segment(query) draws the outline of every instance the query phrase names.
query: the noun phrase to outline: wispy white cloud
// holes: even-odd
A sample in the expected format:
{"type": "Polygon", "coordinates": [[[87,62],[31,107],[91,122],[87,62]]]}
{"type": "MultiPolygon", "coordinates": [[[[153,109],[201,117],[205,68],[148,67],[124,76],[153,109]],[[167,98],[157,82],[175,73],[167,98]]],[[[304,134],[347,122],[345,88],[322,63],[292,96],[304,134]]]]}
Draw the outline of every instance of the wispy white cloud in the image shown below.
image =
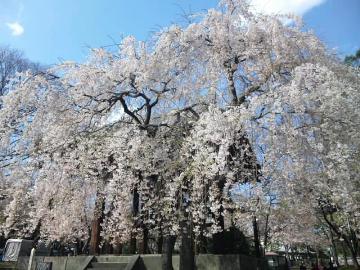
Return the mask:
{"type": "Polygon", "coordinates": [[[255,11],[264,13],[268,14],[291,13],[298,15],[303,15],[311,9],[325,2],[327,0],[251,0],[251,4],[255,10],[255,11]]]}
{"type": "Polygon", "coordinates": [[[11,22],[7,23],[6,24],[11,31],[13,36],[19,36],[23,34],[24,32],[24,27],[18,22],[9,23],[11,22]]]}

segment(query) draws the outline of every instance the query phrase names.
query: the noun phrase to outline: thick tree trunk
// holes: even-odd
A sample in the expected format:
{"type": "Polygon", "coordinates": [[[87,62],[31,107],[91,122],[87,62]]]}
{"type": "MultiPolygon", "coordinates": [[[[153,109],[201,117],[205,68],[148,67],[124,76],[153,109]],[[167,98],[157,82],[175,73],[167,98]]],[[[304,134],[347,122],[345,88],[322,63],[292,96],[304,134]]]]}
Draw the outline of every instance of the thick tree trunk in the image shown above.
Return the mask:
{"type": "MultiPolygon", "coordinates": [[[[223,212],[224,214],[224,207],[222,206],[223,202],[223,198],[220,198],[220,206],[217,219],[218,225],[220,226],[221,230],[221,231],[213,235],[213,253],[216,254],[224,254],[225,252],[225,231],[224,233],[225,226],[224,217],[223,212]]],[[[219,190],[219,194],[223,194],[226,181],[226,179],[222,177],[222,178],[218,179],[217,187],[219,190]]]]}
{"type": "MultiPolygon", "coordinates": [[[[360,270],[360,266],[357,260],[357,253],[352,247],[348,249],[350,249],[351,256],[353,263],[353,264],[355,267],[355,269],[360,270]]],[[[349,244],[348,245],[349,247],[349,244]]]]}
{"type": "Polygon", "coordinates": [[[350,235],[346,234],[339,230],[339,228],[333,221],[332,215],[330,215],[330,220],[328,217],[327,213],[324,208],[321,204],[321,202],[319,202],[320,210],[321,208],[322,212],[325,221],[329,226],[329,228],[340,238],[344,239],[344,242],[347,246],[349,248],[351,257],[354,265],[357,270],[360,270],[360,266],[357,260],[357,256],[358,244],[354,230],[351,229],[349,224],[350,234],[350,235]]]}
{"type": "Polygon", "coordinates": [[[90,255],[94,255],[99,254],[100,250],[99,246],[100,244],[101,223],[102,223],[104,216],[105,201],[103,196],[99,193],[98,192],[96,199],[94,214],[94,218],[91,224],[91,231],[90,244],[89,251],[90,255]]]}
{"type": "MultiPolygon", "coordinates": [[[[137,187],[135,187],[133,191],[132,206],[132,213],[133,217],[135,217],[137,216],[139,212],[140,200],[140,195],[139,195],[137,187]]],[[[136,252],[137,241],[135,236],[134,233],[132,233],[130,241],[129,253],[131,254],[135,254],[136,252]]]]}
{"type": "Polygon", "coordinates": [[[79,239],[77,239],[76,242],[76,254],[74,255],[80,255],[82,251],[83,247],[83,242],[79,239]]]}
{"type": "Polygon", "coordinates": [[[129,248],[129,254],[136,254],[136,247],[137,241],[135,237],[133,235],[130,239],[129,248]]]}
{"type": "Polygon", "coordinates": [[[114,255],[118,255],[122,254],[122,244],[118,243],[117,243],[113,245],[113,253],[114,255]]]}
{"type": "Polygon", "coordinates": [[[173,270],[172,260],[172,256],[176,238],[175,236],[165,236],[162,241],[162,254],[161,258],[162,262],[162,270],[173,270]]]}
{"type": "Polygon", "coordinates": [[[59,252],[60,256],[64,256],[65,254],[65,249],[64,245],[60,244],[59,248],[59,252]]]}
{"type": "Polygon", "coordinates": [[[342,243],[343,254],[345,265],[346,266],[348,266],[348,260],[346,247],[344,243],[342,243]]]}
{"type": "Polygon", "coordinates": [[[351,257],[353,262],[353,264],[355,267],[355,269],[360,270],[360,266],[358,261],[357,258],[357,251],[355,247],[354,248],[354,244],[351,239],[350,239],[345,235],[342,236],[342,237],[344,240],[344,242],[348,248],[350,252],[351,257]]]}
{"type": "Polygon", "coordinates": [[[158,254],[162,254],[163,250],[163,238],[162,234],[158,237],[157,242],[157,252],[158,254]]]}
{"type": "MultiPolygon", "coordinates": [[[[101,225],[105,217],[104,211],[105,209],[105,197],[103,193],[107,181],[112,177],[112,173],[107,171],[108,170],[104,169],[100,172],[98,172],[101,178],[101,182],[99,184],[97,188],[96,194],[96,198],[94,212],[94,217],[91,224],[90,233],[89,251],[90,255],[95,255],[100,253],[100,243],[101,225]]],[[[108,164],[111,165],[114,161],[113,155],[108,156],[108,164]]]]}
{"type": "Polygon", "coordinates": [[[269,230],[269,214],[267,214],[266,217],[265,225],[264,234],[264,245],[263,254],[265,257],[265,254],[268,242],[269,230]]]}
{"type": "Polygon", "coordinates": [[[98,217],[93,219],[91,226],[91,234],[89,251],[90,255],[94,255],[99,254],[100,249],[99,247],[100,243],[101,219],[102,218],[98,217]]]}
{"type": "Polygon", "coordinates": [[[288,261],[292,261],[291,260],[289,253],[289,246],[287,245],[285,245],[285,256],[288,261]]]}
{"type": "Polygon", "coordinates": [[[236,91],[235,83],[234,78],[234,74],[236,70],[236,69],[229,67],[228,66],[227,74],[228,86],[229,94],[231,98],[231,105],[235,106],[238,105],[238,99],[236,91]]]}
{"type": "Polygon", "coordinates": [[[3,233],[1,233],[0,236],[0,246],[3,247],[5,246],[6,242],[7,239],[5,237],[3,233]]]}
{"type": "Polygon", "coordinates": [[[189,197],[188,191],[189,183],[190,182],[186,181],[183,184],[184,186],[181,193],[179,204],[180,216],[183,218],[180,222],[180,235],[181,239],[180,254],[180,259],[179,270],[195,270],[195,252],[193,243],[192,230],[191,222],[192,222],[191,214],[186,209],[190,206],[190,202],[187,198],[189,197]]]}
{"type": "MultiPolygon", "coordinates": [[[[221,231],[213,235],[213,253],[216,254],[223,254],[225,253],[225,249],[224,232],[224,218],[222,214],[220,214],[220,216],[218,219],[218,223],[221,228],[221,231]]],[[[223,211],[223,207],[221,205],[220,209],[220,213],[224,212],[223,211]]]]}
{"type": "Polygon", "coordinates": [[[319,253],[319,249],[320,248],[316,247],[316,265],[319,265],[320,263],[319,256],[320,254],[319,253]]]}
{"type": "Polygon", "coordinates": [[[142,254],[147,254],[148,252],[148,235],[149,233],[147,228],[145,226],[143,229],[143,236],[141,241],[139,253],[142,254]]]}
{"type": "Polygon", "coordinates": [[[355,230],[351,229],[350,232],[350,240],[352,244],[354,250],[358,257],[360,254],[360,245],[359,247],[360,242],[356,235],[356,234],[355,230]]]}
{"type": "Polygon", "coordinates": [[[104,245],[103,243],[102,254],[112,254],[113,252],[113,248],[111,244],[107,241],[105,241],[104,245]]]}
{"type": "Polygon", "coordinates": [[[350,250],[353,262],[355,267],[360,270],[360,266],[358,261],[357,259],[359,248],[359,242],[356,236],[355,230],[351,229],[350,230],[349,236],[346,240],[345,238],[345,244],[346,242],[350,250]]]}
{"type": "Polygon", "coordinates": [[[334,262],[335,262],[338,267],[339,265],[337,250],[336,244],[335,242],[333,233],[330,227],[330,238],[332,247],[332,251],[334,262]]]}
{"type": "Polygon", "coordinates": [[[208,253],[207,252],[207,240],[202,233],[199,236],[196,247],[196,254],[208,253]]]}
{"type": "Polygon", "coordinates": [[[255,250],[255,256],[258,258],[262,257],[261,256],[261,251],[259,235],[257,220],[256,216],[254,216],[253,219],[252,223],[253,227],[254,244],[255,250]]]}
{"type": "Polygon", "coordinates": [[[182,225],[181,237],[180,258],[180,263],[179,270],[194,270],[195,268],[195,256],[193,242],[192,236],[192,232],[188,223],[188,222],[184,221],[182,225]]]}
{"type": "Polygon", "coordinates": [[[306,246],[307,260],[309,263],[311,261],[311,257],[310,253],[309,246],[306,246]]]}
{"type": "Polygon", "coordinates": [[[37,242],[40,238],[40,234],[41,222],[39,221],[36,226],[34,230],[31,235],[30,239],[34,241],[35,242],[37,242]]]}

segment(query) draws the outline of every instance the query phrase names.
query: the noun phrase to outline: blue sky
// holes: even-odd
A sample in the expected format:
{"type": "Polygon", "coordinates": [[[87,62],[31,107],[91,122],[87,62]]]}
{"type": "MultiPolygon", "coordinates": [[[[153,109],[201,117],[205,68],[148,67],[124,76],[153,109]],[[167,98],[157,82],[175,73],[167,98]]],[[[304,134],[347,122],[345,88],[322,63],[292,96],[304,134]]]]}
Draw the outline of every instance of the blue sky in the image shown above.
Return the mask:
{"type": "MultiPolygon", "coordinates": [[[[121,37],[131,34],[140,39],[146,40],[151,33],[174,22],[181,22],[183,10],[193,12],[217,6],[217,0],[0,0],[0,44],[22,49],[29,59],[46,64],[53,64],[63,60],[72,60],[81,61],[85,58],[89,47],[96,47],[113,44],[120,41],[121,37]]],[[[303,16],[307,27],[314,29],[315,33],[331,48],[336,48],[341,56],[355,52],[360,46],[360,0],[252,0],[254,8],[267,12],[292,12],[303,16]]]]}

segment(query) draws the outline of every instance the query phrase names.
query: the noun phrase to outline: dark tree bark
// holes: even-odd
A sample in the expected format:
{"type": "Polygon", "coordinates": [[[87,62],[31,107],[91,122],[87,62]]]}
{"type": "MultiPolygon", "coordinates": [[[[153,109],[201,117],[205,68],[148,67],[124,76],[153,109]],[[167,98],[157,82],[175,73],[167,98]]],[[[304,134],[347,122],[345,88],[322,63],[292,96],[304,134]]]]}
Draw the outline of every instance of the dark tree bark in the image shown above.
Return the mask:
{"type": "Polygon", "coordinates": [[[114,255],[118,255],[122,254],[122,244],[118,243],[117,243],[113,245],[113,253],[114,255]]]}
{"type": "Polygon", "coordinates": [[[105,242],[102,249],[102,254],[112,254],[113,252],[113,246],[107,241],[105,241],[105,242]]]}
{"type": "MultiPolygon", "coordinates": [[[[357,253],[353,248],[349,248],[350,250],[352,260],[354,265],[357,270],[360,270],[360,266],[357,260],[357,253]]],[[[351,243],[347,243],[348,247],[349,246],[353,245],[351,243]]],[[[345,243],[347,242],[346,240],[345,243]]]]}
{"type": "Polygon", "coordinates": [[[95,255],[100,253],[100,247],[99,249],[100,241],[101,223],[103,222],[104,216],[105,201],[103,195],[98,192],[95,205],[94,218],[91,224],[91,234],[89,247],[89,251],[90,255],[95,255]]]}
{"type": "Polygon", "coordinates": [[[131,238],[130,237],[129,250],[129,254],[136,254],[136,250],[137,242],[136,238],[133,234],[131,238]]]}
{"type": "MultiPolygon", "coordinates": [[[[135,187],[133,191],[132,206],[132,213],[133,217],[135,217],[137,216],[139,211],[140,195],[139,195],[137,187],[135,187]]],[[[135,254],[136,252],[137,241],[135,236],[132,232],[132,235],[130,241],[129,253],[131,254],[135,254]]]]}
{"type": "Polygon", "coordinates": [[[147,254],[148,252],[148,235],[149,233],[147,228],[145,226],[143,229],[143,237],[141,242],[140,247],[139,253],[142,254],[147,254]]]}
{"type": "Polygon", "coordinates": [[[337,251],[336,242],[335,242],[333,233],[331,229],[330,230],[330,237],[332,248],[332,252],[334,259],[335,262],[338,267],[340,265],[338,259],[338,255],[337,251]]]}
{"type": "Polygon", "coordinates": [[[345,263],[345,266],[350,266],[348,264],[348,260],[346,247],[344,243],[342,243],[343,254],[345,263]]]}
{"type": "Polygon", "coordinates": [[[196,248],[196,254],[207,253],[207,241],[206,237],[204,237],[203,233],[200,233],[197,243],[196,248]]]}
{"type": "Polygon", "coordinates": [[[181,191],[181,195],[179,199],[179,207],[181,219],[180,224],[180,236],[181,240],[180,253],[180,261],[179,270],[195,270],[195,252],[193,243],[192,230],[192,221],[190,213],[186,211],[188,206],[189,207],[191,202],[187,199],[189,195],[188,190],[190,184],[189,181],[185,180],[183,187],[181,191]]]}
{"type": "Polygon", "coordinates": [[[258,258],[262,257],[261,256],[261,251],[259,235],[257,220],[256,216],[254,216],[253,219],[252,223],[253,227],[254,244],[255,250],[255,256],[258,258]]]}
{"type": "Polygon", "coordinates": [[[157,243],[157,252],[158,254],[162,254],[163,248],[163,237],[161,233],[157,240],[156,245],[157,243]]]}
{"type": "MultiPolygon", "coordinates": [[[[225,229],[223,212],[225,210],[223,206],[222,207],[223,200],[224,199],[220,198],[220,203],[221,205],[219,211],[217,220],[219,227],[220,225],[221,231],[213,235],[213,250],[214,254],[224,254],[225,247],[224,244],[224,238],[225,238],[224,234],[224,229],[225,229]]],[[[219,179],[217,186],[221,195],[224,191],[224,188],[226,180],[224,179],[219,179]]]]}
{"type": "Polygon", "coordinates": [[[174,247],[176,241],[176,237],[174,236],[165,236],[164,238],[163,236],[162,253],[161,259],[162,261],[162,270],[173,270],[172,260],[172,256],[174,247]]]}
{"type": "Polygon", "coordinates": [[[330,213],[330,218],[328,217],[328,213],[325,209],[321,204],[319,201],[319,205],[323,215],[323,217],[325,221],[328,225],[331,230],[340,238],[344,239],[344,242],[349,249],[352,260],[354,265],[357,270],[360,270],[360,266],[358,260],[357,262],[358,241],[356,238],[356,234],[355,234],[354,230],[350,229],[349,235],[344,233],[345,232],[340,231],[339,227],[331,220],[333,220],[330,213]]]}
{"type": "Polygon", "coordinates": [[[227,74],[226,72],[228,83],[229,93],[231,97],[231,105],[235,106],[238,105],[238,99],[236,91],[234,77],[234,73],[235,73],[237,69],[236,68],[228,67],[227,68],[227,74]]]}
{"type": "MultiPolygon", "coordinates": [[[[91,226],[90,230],[91,230],[90,234],[89,253],[91,255],[95,255],[100,253],[100,241],[101,225],[105,217],[104,211],[105,209],[105,197],[103,193],[103,189],[107,182],[112,176],[112,172],[107,170],[108,169],[104,169],[100,172],[94,170],[99,173],[99,177],[101,177],[102,182],[97,188],[96,198],[94,212],[94,217],[91,226]]],[[[108,156],[107,165],[110,165],[114,163],[114,155],[108,156]]]]}
{"type": "Polygon", "coordinates": [[[36,243],[40,238],[40,237],[41,221],[39,221],[36,226],[30,237],[30,239],[34,241],[36,243]]]}
{"type": "MultiPolygon", "coordinates": [[[[213,253],[216,254],[224,254],[225,247],[224,244],[224,218],[221,214],[218,220],[218,224],[219,224],[221,228],[221,232],[219,232],[213,235],[213,253]]],[[[220,210],[221,213],[223,212],[223,208],[221,205],[220,210]]]]}
{"type": "Polygon", "coordinates": [[[267,214],[266,217],[265,223],[264,238],[264,247],[263,254],[265,257],[265,252],[268,244],[269,230],[269,214],[267,214]]]}
{"type": "Polygon", "coordinates": [[[3,247],[5,246],[7,240],[2,232],[0,235],[0,246],[3,247]]]}
{"type": "Polygon", "coordinates": [[[194,270],[195,268],[195,256],[193,242],[192,234],[190,226],[187,221],[183,221],[182,224],[181,233],[181,237],[180,258],[180,263],[179,270],[194,270]]]}

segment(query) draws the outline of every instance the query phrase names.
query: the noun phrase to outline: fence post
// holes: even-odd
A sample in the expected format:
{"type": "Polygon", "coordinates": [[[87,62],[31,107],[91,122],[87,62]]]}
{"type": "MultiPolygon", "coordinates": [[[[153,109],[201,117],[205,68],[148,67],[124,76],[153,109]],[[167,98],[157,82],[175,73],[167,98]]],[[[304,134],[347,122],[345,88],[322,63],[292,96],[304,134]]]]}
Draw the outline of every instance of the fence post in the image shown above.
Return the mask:
{"type": "Polygon", "coordinates": [[[34,261],[35,248],[32,248],[30,255],[28,267],[28,270],[31,270],[32,269],[33,259],[34,261]]]}

